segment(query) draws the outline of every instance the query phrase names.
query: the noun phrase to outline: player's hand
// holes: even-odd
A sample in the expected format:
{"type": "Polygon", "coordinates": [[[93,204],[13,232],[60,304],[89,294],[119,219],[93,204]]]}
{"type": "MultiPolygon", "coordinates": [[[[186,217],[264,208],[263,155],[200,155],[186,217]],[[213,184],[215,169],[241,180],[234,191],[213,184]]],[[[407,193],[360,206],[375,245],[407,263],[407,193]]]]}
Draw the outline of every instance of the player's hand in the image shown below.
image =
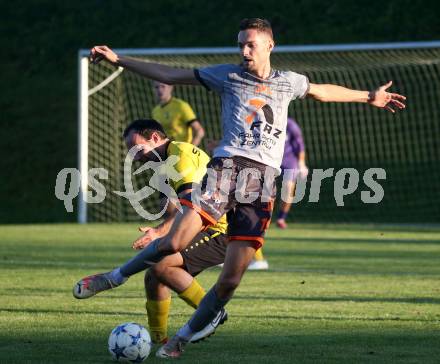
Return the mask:
{"type": "Polygon", "coordinates": [[[402,109],[406,108],[404,103],[403,103],[406,99],[406,97],[402,95],[396,93],[392,93],[385,91],[392,85],[392,81],[389,81],[388,83],[382,86],[375,90],[370,92],[369,97],[368,103],[374,106],[385,109],[395,114],[395,108],[402,109]]]}
{"type": "Polygon", "coordinates": [[[111,63],[116,65],[118,61],[118,57],[116,53],[112,51],[109,47],[108,47],[104,45],[100,46],[95,46],[90,50],[89,61],[94,64],[97,64],[104,59],[111,63]]]}
{"type": "Polygon", "coordinates": [[[133,242],[132,247],[133,249],[138,250],[142,249],[148,245],[154,240],[158,237],[159,237],[155,228],[151,227],[141,227],[140,226],[139,231],[144,232],[144,235],[143,235],[133,242]]]}

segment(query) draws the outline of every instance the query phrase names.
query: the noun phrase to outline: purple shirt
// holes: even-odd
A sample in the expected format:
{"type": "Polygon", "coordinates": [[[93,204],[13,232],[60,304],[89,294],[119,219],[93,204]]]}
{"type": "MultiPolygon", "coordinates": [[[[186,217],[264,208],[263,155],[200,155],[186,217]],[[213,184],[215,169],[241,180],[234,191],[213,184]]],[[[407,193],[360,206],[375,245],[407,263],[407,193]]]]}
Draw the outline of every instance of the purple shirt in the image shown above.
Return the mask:
{"type": "Polygon", "coordinates": [[[294,169],[298,167],[298,162],[299,154],[305,150],[303,138],[301,130],[299,126],[292,118],[287,118],[287,130],[283,158],[281,166],[282,169],[294,169]]]}

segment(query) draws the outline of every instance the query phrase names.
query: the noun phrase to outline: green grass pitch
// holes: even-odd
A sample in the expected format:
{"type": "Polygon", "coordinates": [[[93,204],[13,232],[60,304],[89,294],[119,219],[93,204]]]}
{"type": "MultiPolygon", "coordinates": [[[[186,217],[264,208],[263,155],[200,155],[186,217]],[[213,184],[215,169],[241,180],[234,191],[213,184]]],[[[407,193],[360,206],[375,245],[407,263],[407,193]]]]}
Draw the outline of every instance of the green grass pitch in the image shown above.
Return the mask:
{"type": "MultiPolygon", "coordinates": [[[[265,253],[270,262],[270,270],[265,272],[248,272],[228,307],[230,318],[208,341],[188,346],[181,363],[440,363],[440,227],[292,224],[289,230],[270,229],[266,240],[265,253]]],[[[146,325],[142,275],[135,276],[125,286],[84,301],[75,300],[71,293],[72,286],[82,276],[111,269],[132,255],[131,242],[138,234],[135,224],[77,226],[73,225],[42,225],[0,226],[0,363],[111,363],[107,349],[107,339],[111,329],[122,322],[133,321],[146,325]]],[[[189,318],[193,310],[173,296],[169,327],[171,335],[189,318]]],[[[220,271],[213,268],[200,276],[200,281],[205,288],[210,288],[220,271]]],[[[146,362],[157,363],[161,362],[152,355],[146,362]]]]}

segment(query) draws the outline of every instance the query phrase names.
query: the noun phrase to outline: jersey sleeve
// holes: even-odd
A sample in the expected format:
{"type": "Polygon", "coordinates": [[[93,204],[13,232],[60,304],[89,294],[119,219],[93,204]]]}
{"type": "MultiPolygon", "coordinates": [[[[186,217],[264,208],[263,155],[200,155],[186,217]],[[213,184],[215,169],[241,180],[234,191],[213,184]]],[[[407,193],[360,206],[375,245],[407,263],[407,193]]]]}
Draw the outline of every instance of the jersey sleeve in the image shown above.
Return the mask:
{"type": "Polygon", "coordinates": [[[227,79],[229,73],[233,71],[237,66],[233,65],[226,65],[217,65],[200,68],[194,70],[195,76],[202,85],[209,90],[214,91],[218,93],[222,93],[224,83],[227,79]]]}
{"type": "Polygon", "coordinates": [[[178,155],[178,162],[174,165],[174,169],[178,172],[180,176],[178,180],[173,181],[173,186],[177,194],[183,191],[183,190],[193,188],[193,183],[199,183],[204,175],[206,171],[206,165],[208,160],[209,162],[209,157],[204,155],[202,151],[195,147],[191,145],[191,150],[180,151],[178,155]]]}
{"type": "Polygon", "coordinates": [[[185,102],[183,102],[181,106],[182,120],[185,124],[187,124],[197,119],[195,114],[193,110],[189,104],[185,102]]]}
{"type": "Polygon", "coordinates": [[[180,173],[181,177],[178,181],[174,181],[174,188],[177,194],[187,189],[191,189],[195,178],[195,171],[194,167],[189,159],[184,156],[180,156],[180,161],[173,167],[180,173]]]}
{"type": "Polygon", "coordinates": [[[293,72],[287,72],[287,77],[290,83],[293,90],[292,95],[292,100],[294,100],[298,98],[304,98],[307,94],[309,90],[309,82],[308,78],[304,75],[293,72]]]}

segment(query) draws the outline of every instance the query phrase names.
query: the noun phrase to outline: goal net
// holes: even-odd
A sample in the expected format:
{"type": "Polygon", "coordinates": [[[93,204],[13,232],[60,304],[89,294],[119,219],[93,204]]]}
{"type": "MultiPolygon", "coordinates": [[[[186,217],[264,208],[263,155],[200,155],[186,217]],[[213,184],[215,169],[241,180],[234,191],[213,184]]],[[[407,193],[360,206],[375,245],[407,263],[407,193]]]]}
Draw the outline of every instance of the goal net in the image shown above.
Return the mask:
{"type": "MultiPolygon", "coordinates": [[[[279,46],[272,55],[272,66],[277,69],[290,70],[307,75],[312,83],[334,83],[357,89],[372,89],[393,79],[392,90],[408,97],[406,110],[395,115],[363,104],[320,103],[309,99],[292,102],[288,112],[301,125],[306,147],[307,163],[310,170],[334,168],[333,177],[322,180],[319,202],[308,202],[312,172],[309,176],[304,198],[293,206],[290,215],[295,221],[398,222],[432,223],[440,221],[440,149],[438,145],[440,134],[440,42],[412,43],[320,46],[279,46]],[[386,172],[386,179],[378,181],[385,192],[381,203],[367,205],[361,201],[361,191],[370,191],[363,181],[364,172],[370,168],[383,168],[386,172]],[[337,206],[335,199],[335,173],[343,168],[353,168],[359,172],[359,186],[355,192],[344,197],[344,206],[337,206]]],[[[82,177],[82,196],[87,192],[87,170],[91,168],[105,168],[108,172],[108,179],[100,181],[108,191],[103,203],[87,204],[79,198],[79,221],[137,221],[142,220],[127,200],[112,191],[124,191],[123,172],[126,149],[122,139],[122,131],[132,121],[139,118],[149,118],[155,102],[151,81],[130,72],[102,62],[98,65],[88,65],[85,51],[79,51],[80,75],[80,162],[82,177]]],[[[223,63],[240,63],[238,50],[234,48],[192,49],[132,49],[116,50],[118,54],[177,67],[194,68],[223,63]]],[[[207,132],[201,148],[205,147],[207,139],[221,139],[220,98],[202,87],[186,86],[175,86],[174,96],[189,102],[207,132]]],[[[141,202],[146,210],[153,212],[158,210],[158,193],[141,202]]],[[[133,178],[135,190],[148,184],[148,173],[133,178]]]]}

